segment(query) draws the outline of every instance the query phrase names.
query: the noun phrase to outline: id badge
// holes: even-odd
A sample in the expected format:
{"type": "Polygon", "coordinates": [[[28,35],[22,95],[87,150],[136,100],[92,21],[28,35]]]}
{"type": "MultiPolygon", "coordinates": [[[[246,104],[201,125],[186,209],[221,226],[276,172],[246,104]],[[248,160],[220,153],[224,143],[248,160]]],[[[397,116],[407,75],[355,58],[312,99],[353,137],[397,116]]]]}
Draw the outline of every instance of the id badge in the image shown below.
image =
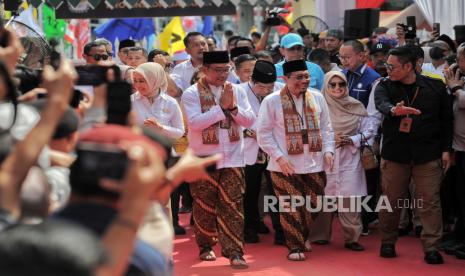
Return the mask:
{"type": "Polygon", "coordinates": [[[303,144],[307,144],[309,143],[308,136],[308,131],[307,129],[303,129],[301,130],[302,136],[302,138],[303,144]]]}
{"type": "Polygon", "coordinates": [[[412,121],[413,121],[412,118],[409,117],[405,117],[401,119],[399,130],[400,132],[409,133],[411,131],[412,121]]]}

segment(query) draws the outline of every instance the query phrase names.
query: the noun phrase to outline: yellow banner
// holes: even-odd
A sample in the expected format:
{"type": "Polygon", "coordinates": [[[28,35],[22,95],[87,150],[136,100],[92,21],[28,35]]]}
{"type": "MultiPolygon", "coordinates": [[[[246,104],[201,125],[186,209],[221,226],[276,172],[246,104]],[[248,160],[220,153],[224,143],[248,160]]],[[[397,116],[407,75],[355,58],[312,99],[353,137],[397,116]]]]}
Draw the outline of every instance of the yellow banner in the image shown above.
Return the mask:
{"type": "Polygon", "coordinates": [[[164,29],[162,33],[159,34],[158,38],[160,42],[160,48],[167,52],[171,55],[177,52],[185,49],[185,44],[184,46],[183,40],[185,36],[185,32],[182,23],[181,18],[177,16],[172,19],[164,29]]]}

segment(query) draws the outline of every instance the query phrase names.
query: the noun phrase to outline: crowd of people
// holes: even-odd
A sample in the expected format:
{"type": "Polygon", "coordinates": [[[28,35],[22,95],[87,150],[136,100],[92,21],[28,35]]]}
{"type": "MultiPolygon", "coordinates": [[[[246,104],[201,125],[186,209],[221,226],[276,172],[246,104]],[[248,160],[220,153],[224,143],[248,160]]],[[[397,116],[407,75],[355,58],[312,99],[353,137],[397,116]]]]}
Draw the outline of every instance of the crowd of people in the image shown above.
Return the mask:
{"type": "Polygon", "coordinates": [[[81,76],[70,61],[61,56],[58,66],[45,65],[38,72],[17,64],[24,50],[14,32],[5,31],[6,45],[0,47],[0,270],[7,275],[172,275],[173,235],[187,234],[179,219],[179,213],[190,213],[200,261],[216,261],[215,244],[221,244],[221,255],[229,259],[232,268],[247,268],[243,244],[260,242],[259,234],[271,233],[263,218],[270,214],[276,245],[287,247],[289,261],[303,261],[314,244],[323,246],[331,241],[333,217],[337,216],[341,225],[347,250],[364,251],[362,236],[370,235],[371,228],[378,227],[381,235],[380,257],[395,258],[397,237],[411,233],[421,238],[426,264],[443,264],[440,250],[465,260],[465,42],[459,45],[447,36],[434,33],[432,40],[420,46],[406,38],[401,25],[392,37],[384,27],[374,29],[372,38],[348,41],[341,30],[333,29],[315,35],[305,28],[291,29],[276,46],[268,43],[272,26],[266,26],[263,34],[254,33],[248,38],[227,31],[226,50],[215,39],[196,32],[189,33],[183,38],[188,57],[180,60],[159,49],[148,52],[131,39],[120,41],[115,54],[111,42],[101,38],[88,43],[83,54],[85,68],[105,68],[102,84],[78,86],[81,76]],[[264,195],[275,197],[304,197],[312,208],[324,197],[336,199],[340,206],[349,206],[353,198],[369,198],[368,205],[375,209],[381,196],[385,196],[392,210],[381,209],[379,213],[365,210],[311,211],[303,204],[287,212],[276,209],[263,212],[264,195]],[[411,198],[408,205],[398,203],[411,198]]]}

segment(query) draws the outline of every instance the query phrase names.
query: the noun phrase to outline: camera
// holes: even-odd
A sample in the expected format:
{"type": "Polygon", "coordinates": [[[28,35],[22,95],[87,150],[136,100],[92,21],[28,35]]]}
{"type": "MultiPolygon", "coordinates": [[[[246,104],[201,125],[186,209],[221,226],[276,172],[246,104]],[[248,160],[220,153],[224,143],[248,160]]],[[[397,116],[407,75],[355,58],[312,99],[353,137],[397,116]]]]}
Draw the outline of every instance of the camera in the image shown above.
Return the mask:
{"type": "Polygon", "coordinates": [[[281,25],[282,21],[282,18],[278,15],[284,13],[289,13],[289,11],[283,8],[280,8],[276,7],[270,10],[267,9],[266,12],[267,17],[266,17],[265,21],[265,25],[270,26],[277,26],[281,25]]]}
{"type": "Polygon", "coordinates": [[[109,66],[91,65],[84,65],[82,66],[76,66],[75,68],[78,74],[78,78],[77,85],[84,85],[97,86],[103,83],[107,83],[109,81],[107,78],[107,71],[111,69],[114,71],[115,78],[121,75],[119,66],[116,65],[108,67],[109,66]]]}
{"type": "Polygon", "coordinates": [[[114,145],[87,143],[82,143],[77,146],[77,159],[73,165],[74,171],[79,172],[80,176],[84,176],[88,179],[98,179],[107,178],[117,180],[122,180],[125,175],[129,163],[127,153],[118,147],[114,145]]]}
{"type": "Polygon", "coordinates": [[[399,23],[397,25],[402,27],[405,33],[405,38],[408,39],[415,39],[416,37],[416,20],[415,16],[408,16],[407,19],[407,24],[399,23]]]}

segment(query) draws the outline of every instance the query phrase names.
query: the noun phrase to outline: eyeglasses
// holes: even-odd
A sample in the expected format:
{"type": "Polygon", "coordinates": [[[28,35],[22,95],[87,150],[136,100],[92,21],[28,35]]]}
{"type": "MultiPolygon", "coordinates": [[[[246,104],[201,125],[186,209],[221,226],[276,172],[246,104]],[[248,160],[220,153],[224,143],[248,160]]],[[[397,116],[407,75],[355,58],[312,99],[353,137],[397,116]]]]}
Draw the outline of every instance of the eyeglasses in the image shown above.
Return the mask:
{"type": "Polygon", "coordinates": [[[94,54],[93,57],[96,61],[105,60],[106,60],[110,57],[108,55],[102,54],[94,54]]]}
{"type": "Polygon", "coordinates": [[[384,63],[384,67],[385,66],[387,70],[392,71],[397,68],[398,67],[396,67],[393,65],[388,63],[384,63]]]}
{"type": "Polygon", "coordinates": [[[341,88],[346,88],[347,84],[346,82],[330,82],[329,85],[330,88],[333,89],[337,87],[335,86],[339,86],[341,88]]]}
{"type": "Polygon", "coordinates": [[[229,65],[228,67],[222,68],[217,68],[209,67],[209,69],[213,70],[215,73],[220,74],[225,74],[230,72],[231,68],[229,65]]]}
{"type": "Polygon", "coordinates": [[[291,79],[293,76],[296,80],[300,81],[304,79],[309,80],[311,78],[309,74],[302,74],[304,75],[299,75],[291,76],[291,79]]]}

